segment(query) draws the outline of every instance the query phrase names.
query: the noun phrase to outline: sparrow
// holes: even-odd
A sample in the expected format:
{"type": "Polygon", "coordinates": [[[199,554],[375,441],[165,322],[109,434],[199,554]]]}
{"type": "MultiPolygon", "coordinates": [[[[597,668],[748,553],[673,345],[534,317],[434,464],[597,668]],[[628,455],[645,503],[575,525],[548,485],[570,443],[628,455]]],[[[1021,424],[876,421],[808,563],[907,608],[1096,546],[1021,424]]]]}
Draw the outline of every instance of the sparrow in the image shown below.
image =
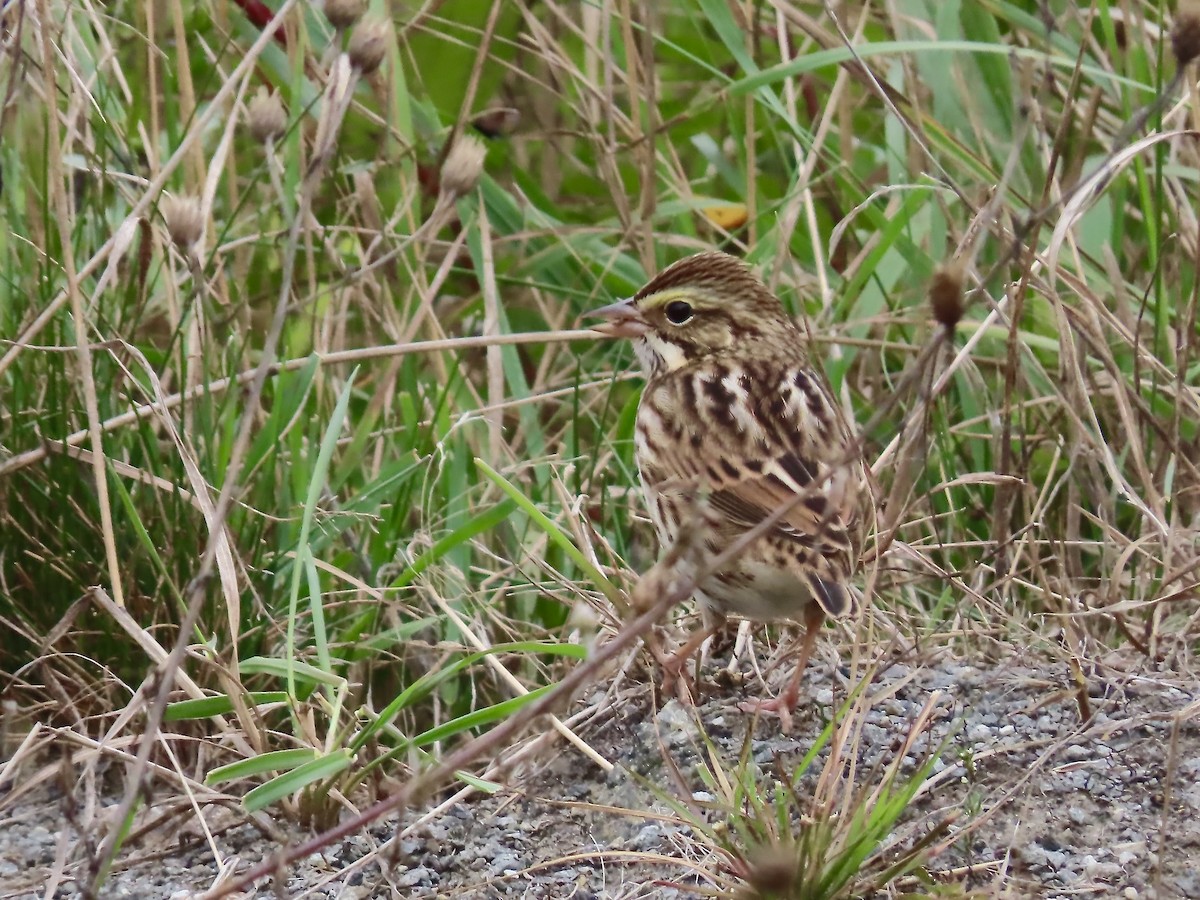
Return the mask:
{"type": "Polygon", "coordinates": [[[780,716],[786,729],[798,698],[801,680],[825,617],[847,617],[856,607],[857,593],[850,583],[857,570],[869,512],[874,509],[867,474],[854,431],[814,362],[807,337],[761,280],[740,259],[721,252],[705,252],[680,260],[659,273],[632,297],[593,311],[607,321],[593,328],[602,334],[631,340],[646,379],[636,417],[635,456],[643,494],[662,548],[670,546],[689,517],[699,517],[704,555],[682,575],[699,579],[694,592],[704,624],[664,665],[668,678],[677,677],[687,659],[733,615],[760,622],[791,620],[805,624],[798,661],[782,693],[753,707],[780,716]],[[705,563],[774,514],[776,519],[731,561],[708,573],[705,563]]]}

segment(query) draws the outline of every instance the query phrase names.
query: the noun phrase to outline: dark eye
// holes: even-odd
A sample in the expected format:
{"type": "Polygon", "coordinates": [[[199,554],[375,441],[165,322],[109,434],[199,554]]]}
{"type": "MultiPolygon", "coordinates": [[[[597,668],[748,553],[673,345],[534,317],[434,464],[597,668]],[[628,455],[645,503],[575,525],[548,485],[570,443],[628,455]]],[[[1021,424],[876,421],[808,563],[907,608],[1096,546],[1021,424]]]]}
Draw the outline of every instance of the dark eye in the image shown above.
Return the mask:
{"type": "Polygon", "coordinates": [[[692,307],[687,301],[677,300],[669,303],[665,308],[666,317],[672,323],[676,325],[683,325],[693,317],[694,311],[692,307]]]}

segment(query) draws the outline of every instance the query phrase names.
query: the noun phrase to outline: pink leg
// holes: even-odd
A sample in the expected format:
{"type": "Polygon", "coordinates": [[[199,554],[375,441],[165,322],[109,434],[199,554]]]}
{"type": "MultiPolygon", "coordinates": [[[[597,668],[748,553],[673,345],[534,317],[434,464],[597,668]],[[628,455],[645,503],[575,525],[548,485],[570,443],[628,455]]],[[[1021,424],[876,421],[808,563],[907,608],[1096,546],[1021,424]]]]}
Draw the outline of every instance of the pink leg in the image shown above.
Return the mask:
{"type": "Polygon", "coordinates": [[[681,647],[668,657],[660,646],[650,648],[664,671],[662,688],[664,693],[670,693],[673,689],[682,704],[693,705],[694,679],[686,674],[685,667],[688,659],[698,651],[705,641],[722,628],[725,622],[725,617],[704,610],[704,626],[691,634],[689,638],[681,647]]]}
{"type": "Polygon", "coordinates": [[[787,732],[791,729],[791,712],[795,707],[799,698],[800,684],[825,619],[825,613],[818,603],[812,602],[805,608],[805,631],[798,660],[785,688],[778,697],[745,703],[742,707],[744,711],[778,715],[782,731],[787,732]]]}

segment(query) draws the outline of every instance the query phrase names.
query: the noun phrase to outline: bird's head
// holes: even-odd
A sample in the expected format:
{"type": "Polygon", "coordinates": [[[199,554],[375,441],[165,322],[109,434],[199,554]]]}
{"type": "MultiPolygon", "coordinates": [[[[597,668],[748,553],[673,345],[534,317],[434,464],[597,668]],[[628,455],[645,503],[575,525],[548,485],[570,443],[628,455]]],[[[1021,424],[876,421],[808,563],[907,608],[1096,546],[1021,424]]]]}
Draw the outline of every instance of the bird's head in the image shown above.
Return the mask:
{"type": "Polygon", "coordinates": [[[738,353],[757,345],[802,341],[800,334],[776,297],[742,261],[725,253],[712,251],[685,258],[662,271],[631,298],[606,306],[590,313],[608,320],[593,329],[611,336],[631,338],[641,362],[649,377],[671,371],[709,357],[738,353]]]}

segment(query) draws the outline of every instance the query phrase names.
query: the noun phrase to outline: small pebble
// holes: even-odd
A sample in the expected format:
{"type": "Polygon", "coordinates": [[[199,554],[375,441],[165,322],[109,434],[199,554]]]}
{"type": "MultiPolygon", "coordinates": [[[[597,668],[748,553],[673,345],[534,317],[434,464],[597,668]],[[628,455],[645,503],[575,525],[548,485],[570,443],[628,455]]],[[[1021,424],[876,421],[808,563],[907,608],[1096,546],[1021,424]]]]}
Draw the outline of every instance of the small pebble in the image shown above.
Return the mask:
{"type": "Polygon", "coordinates": [[[968,740],[978,743],[985,743],[989,741],[992,735],[992,729],[984,724],[979,723],[968,726],[967,735],[968,740]]]}
{"type": "Polygon", "coordinates": [[[633,838],[630,845],[635,851],[644,852],[656,849],[660,847],[665,831],[663,825],[656,823],[644,825],[633,838]]]}
{"type": "Polygon", "coordinates": [[[488,870],[493,876],[497,876],[519,871],[522,868],[519,859],[515,854],[509,853],[495,857],[489,865],[488,870]]]}
{"type": "Polygon", "coordinates": [[[433,873],[424,866],[420,866],[401,873],[395,877],[397,886],[402,887],[415,887],[433,883],[432,880],[433,873]]]}

